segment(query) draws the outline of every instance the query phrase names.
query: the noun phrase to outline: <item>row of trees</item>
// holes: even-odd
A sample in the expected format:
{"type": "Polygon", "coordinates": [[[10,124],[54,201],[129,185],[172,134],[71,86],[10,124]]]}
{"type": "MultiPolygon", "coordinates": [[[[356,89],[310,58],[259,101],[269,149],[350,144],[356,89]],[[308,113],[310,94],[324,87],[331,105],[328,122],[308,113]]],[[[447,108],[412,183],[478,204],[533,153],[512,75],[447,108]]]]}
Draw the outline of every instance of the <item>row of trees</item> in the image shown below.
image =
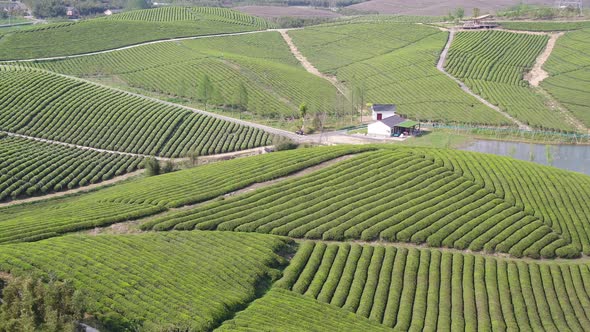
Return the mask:
{"type": "MultiPolygon", "coordinates": [[[[209,76],[205,74],[202,78],[197,88],[197,98],[205,104],[205,109],[207,109],[210,104],[219,104],[223,103],[221,93],[214,85],[209,76]]],[[[238,85],[237,90],[231,103],[231,107],[238,110],[242,111],[246,111],[248,108],[248,91],[246,87],[243,82],[238,85]]]]}

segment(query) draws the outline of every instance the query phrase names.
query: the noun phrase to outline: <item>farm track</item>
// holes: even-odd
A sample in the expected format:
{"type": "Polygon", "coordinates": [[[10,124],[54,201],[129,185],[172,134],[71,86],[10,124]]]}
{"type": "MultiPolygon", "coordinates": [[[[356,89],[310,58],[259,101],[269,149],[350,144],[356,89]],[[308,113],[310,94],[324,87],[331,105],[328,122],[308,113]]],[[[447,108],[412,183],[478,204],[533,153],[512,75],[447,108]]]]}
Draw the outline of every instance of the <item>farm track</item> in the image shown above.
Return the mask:
{"type": "MultiPolygon", "coordinates": [[[[3,131],[0,132],[8,135],[9,136],[27,139],[46,143],[60,145],[85,150],[121,155],[145,158],[154,158],[160,161],[171,161],[175,163],[178,163],[189,160],[189,158],[174,158],[158,157],[150,155],[132,153],[96,148],[63,142],[41,138],[3,131]]],[[[267,147],[259,147],[246,150],[237,151],[213,155],[203,156],[199,156],[199,160],[208,162],[212,161],[228,159],[234,157],[247,155],[247,156],[259,154],[263,153],[267,147]]]]}
{"type": "Polygon", "coordinates": [[[314,65],[310,63],[308,59],[300,52],[290,36],[288,35],[287,31],[292,29],[278,29],[279,32],[289,47],[291,52],[306,70],[308,72],[314,75],[324,79],[330,82],[343,96],[347,96],[348,94],[345,87],[341,84],[335,76],[332,76],[321,73],[314,65]]]}
{"type": "Polygon", "coordinates": [[[42,196],[38,196],[34,197],[9,201],[4,203],[0,203],[0,208],[8,206],[12,206],[55,198],[83,192],[91,191],[91,190],[107,186],[124,181],[130,178],[138,176],[144,173],[144,169],[140,169],[133,172],[112,178],[112,179],[89,185],[73,189],[47,194],[42,196]]]}
{"type": "Polygon", "coordinates": [[[455,81],[460,87],[463,91],[474,97],[487,106],[491,108],[513,122],[518,125],[519,129],[529,131],[533,130],[528,126],[513,117],[509,114],[503,111],[498,107],[492,104],[480,96],[476,94],[470,89],[461,81],[452,75],[445,71],[444,67],[449,50],[452,43],[456,34],[456,30],[452,29],[449,31],[449,35],[447,43],[445,46],[437,64],[437,69],[455,81]]]}
{"type": "Polygon", "coordinates": [[[406,242],[394,242],[372,241],[351,240],[341,241],[334,241],[311,239],[293,239],[297,242],[310,242],[330,244],[336,244],[349,243],[353,244],[392,247],[425,250],[437,250],[443,252],[451,253],[478,255],[487,257],[491,257],[513,261],[522,261],[530,263],[570,263],[585,264],[590,263],[590,256],[583,255],[578,258],[554,258],[550,259],[542,258],[537,259],[528,257],[517,258],[508,254],[498,253],[491,253],[480,251],[462,250],[444,247],[434,247],[423,244],[418,244],[406,242]]]}
{"type": "Polygon", "coordinates": [[[565,34],[564,33],[550,34],[550,38],[545,49],[537,58],[535,64],[530,72],[525,75],[525,80],[529,81],[532,86],[538,87],[540,83],[544,80],[549,77],[549,73],[546,72],[543,68],[543,66],[550,56],[552,52],[559,37],[563,36],[565,34]]]}
{"type": "Polygon", "coordinates": [[[192,209],[214,202],[222,198],[227,198],[238,195],[247,193],[257,189],[267,187],[275,184],[281,182],[302,177],[311,173],[331,166],[339,162],[347,160],[356,156],[356,154],[347,155],[333,159],[282,177],[262,182],[255,183],[241,189],[231,192],[222,195],[199,203],[188,205],[177,208],[171,208],[163,212],[149,216],[143,219],[128,221],[120,223],[116,223],[106,227],[97,228],[83,232],[83,233],[95,235],[104,233],[113,234],[146,233],[137,227],[129,227],[131,226],[135,226],[155,218],[159,218],[168,214],[180,211],[192,209]]]}

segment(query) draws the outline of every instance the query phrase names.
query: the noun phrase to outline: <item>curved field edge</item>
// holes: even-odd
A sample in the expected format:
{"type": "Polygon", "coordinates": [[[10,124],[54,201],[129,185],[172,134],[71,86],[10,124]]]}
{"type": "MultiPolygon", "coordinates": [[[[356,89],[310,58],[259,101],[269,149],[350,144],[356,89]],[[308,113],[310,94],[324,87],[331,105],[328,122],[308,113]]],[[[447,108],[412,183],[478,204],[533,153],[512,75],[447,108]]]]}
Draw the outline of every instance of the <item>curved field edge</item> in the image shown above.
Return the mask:
{"type": "Polygon", "coordinates": [[[0,243],[35,241],[71,232],[105,226],[115,223],[138,219],[164,212],[168,210],[213,199],[255,183],[267,181],[282,177],[312,166],[346,155],[376,149],[370,146],[340,146],[302,149],[272,153],[221,162],[152,177],[138,179],[122,184],[75,196],[8,207],[0,208],[0,243]]]}
{"type": "Polygon", "coordinates": [[[11,133],[100,149],[146,155],[172,157],[187,156],[191,151],[200,155],[207,155],[240,150],[269,145],[272,136],[265,131],[236,120],[222,118],[172,104],[113,89],[86,81],[61,75],[38,69],[0,65],[0,107],[3,111],[0,115],[0,130],[11,133]]]}
{"type": "MultiPolygon", "coordinates": [[[[540,262],[507,259],[475,254],[452,253],[431,249],[422,249],[385,246],[304,242],[278,282],[273,287],[285,289],[350,312],[399,331],[416,330],[434,331],[441,330],[472,330],[481,329],[489,331],[519,330],[587,330],[590,326],[590,295],[587,290],[587,285],[590,281],[590,270],[588,263],[540,262]]],[[[261,315],[254,310],[252,324],[257,324],[261,315]]],[[[305,323],[313,318],[295,317],[305,323]]],[[[247,319],[244,315],[238,314],[238,318],[247,319]]]]}
{"type": "Polygon", "coordinates": [[[109,50],[156,40],[218,34],[224,34],[268,29],[269,24],[262,19],[228,9],[199,7],[165,7],[118,14],[108,17],[104,17],[80,21],[37,26],[34,28],[0,34],[0,60],[20,60],[72,55],[109,50]],[[146,19],[149,15],[153,19],[146,19]]]}
{"type": "Polygon", "coordinates": [[[266,233],[301,238],[343,241],[351,240],[418,243],[434,247],[442,247],[491,253],[506,253],[516,257],[528,256],[534,258],[579,257],[582,252],[587,253],[589,243],[585,216],[590,207],[582,197],[590,197],[585,183],[590,183],[590,178],[583,175],[506,158],[458,151],[415,148],[384,147],[380,150],[365,153],[302,177],[285,181],[249,192],[181,211],[175,211],[144,222],[140,228],[144,230],[212,230],[266,233]]]}
{"type": "Polygon", "coordinates": [[[30,243],[3,246],[0,255],[0,269],[14,276],[27,275],[33,273],[60,279],[72,280],[76,289],[84,293],[87,300],[88,312],[106,330],[165,329],[202,331],[214,328],[266,291],[273,279],[279,277],[281,268],[288,262],[281,256],[289,250],[290,240],[266,235],[229,233],[182,233],[105,236],[67,236],[30,243]]]}
{"type": "Polygon", "coordinates": [[[353,332],[376,331],[393,331],[388,328],[333,306],[328,305],[286,290],[275,288],[270,291],[261,298],[256,300],[230,320],[225,321],[216,331],[298,331],[302,332],[315,331],[348,331],[353,332]]]}
{"type": "Polygon", "coordinates": [[[0,202],[10,199],[14,200],[26,197],[37,197],[54,192],[70,190],[75,188],[79,189],[127,174],[131,174],[142,166],[143,158],[139,157],[113,154],[62,146],[15,137],[10,137],[0,132],[0,202]]]}

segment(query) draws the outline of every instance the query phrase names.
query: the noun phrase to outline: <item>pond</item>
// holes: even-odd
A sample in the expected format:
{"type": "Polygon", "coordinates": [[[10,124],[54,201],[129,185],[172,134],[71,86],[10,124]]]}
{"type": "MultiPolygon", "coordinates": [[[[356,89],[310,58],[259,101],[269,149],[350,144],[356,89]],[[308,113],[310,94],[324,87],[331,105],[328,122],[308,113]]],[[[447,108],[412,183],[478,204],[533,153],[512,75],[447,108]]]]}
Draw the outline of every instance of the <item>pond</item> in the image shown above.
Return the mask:
{"type": "Polygon", "coordinates": [[[530,161],[545,165],[549,165],[566,170],[574,171],[590,175],[590,146],[586,145],[548,145],[488,140],[477,140],[462,150],[480,152],[511,157],[522,160],[530,161]]]}

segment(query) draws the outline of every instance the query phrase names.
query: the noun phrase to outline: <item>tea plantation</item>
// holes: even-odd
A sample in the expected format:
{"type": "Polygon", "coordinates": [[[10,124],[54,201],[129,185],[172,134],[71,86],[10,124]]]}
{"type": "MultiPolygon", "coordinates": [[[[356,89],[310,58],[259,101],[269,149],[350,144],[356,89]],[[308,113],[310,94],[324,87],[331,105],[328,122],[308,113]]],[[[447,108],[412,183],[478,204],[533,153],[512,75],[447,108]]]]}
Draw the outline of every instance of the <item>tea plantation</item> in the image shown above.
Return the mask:
{"type": "MultiPolygon", "coordinates": [[[[590,331],[590,176],[508,157],[450,149],[496,133],[512,132],[520,139],[560,138],[580,142],[590,124],[590,53],[587,22],[512,21],[492,31],[458,31],[440,17],[350,14],[347,8],[338,11],[343,17],[328,20],[278,19],[277,25],[307,25],[283,30],[267,20],[222,7],[183,7],[159,4],[154,8],[53,23],[36,20],[29,28],[0,30],[0,331],[58,331],[84,324],[101,331],[547,331],[590,331]],[[408,129],[393,117],[381,126],[409,131],[395,138],[373,136],[367,120],[372,104],[395,104],[408,129]],[[244,117],[281,126],[289,131],[246,121],[244,117]],[[540,86],[528,86],[531,75],[540,80],[540,86]]],[[[571,163],[586,163],[585,154],[576,154],[571,163]]],[[[546,147],[548,164],[552,164],[554,148],[546,147]]]]}

